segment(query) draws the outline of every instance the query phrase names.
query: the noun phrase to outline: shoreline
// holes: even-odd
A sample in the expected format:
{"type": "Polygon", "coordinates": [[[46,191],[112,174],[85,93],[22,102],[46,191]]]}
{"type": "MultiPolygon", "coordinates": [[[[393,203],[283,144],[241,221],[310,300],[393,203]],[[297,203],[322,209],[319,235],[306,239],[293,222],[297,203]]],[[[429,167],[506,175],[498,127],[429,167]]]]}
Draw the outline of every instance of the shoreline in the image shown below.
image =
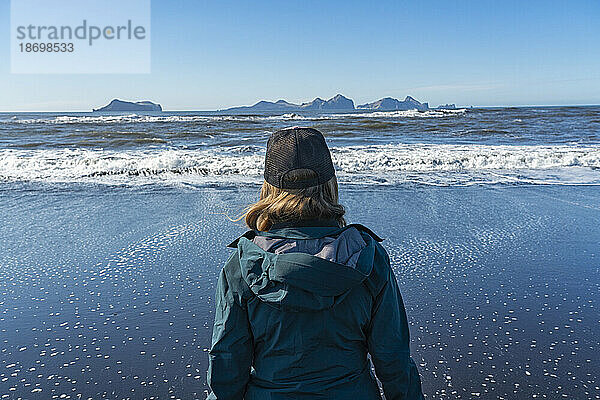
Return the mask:
{"type": "MultiPolygon", "coordinates": [[[[36,399],[74,389],[73,393],[92,398],[107,390],[118,396],[202,397],[212,321],[214,287],[217,275],[230,250],[224,246],[245,230],[243,226],[227,221],[223,213],[233,214],[257,197],[258,187],[207,188],[190,190],[185,188],[107,189],[99,186],[83,186],[76,190],[5,192],[1,199],[0,240],[5,250],[0,255],[0,289],[5,293],[1,309],[6,338],[4,359],[14,366],[0,373],[14,393],[36,399]],[[21,378],[44,390],[33,394],[20,385],[21,378]],[[57,379],[57,370],[70,380],[57,379]]],[[[597,346],[595,309],[600,299],[595,283],[598,278],[600,229],[594,222],[600,218],[600,195],[591,187],[555,187],[379,188],[341,187],[340,197],[347,210],[348,221],[363,223],[383,238],[403,295],[410,323],[413,355],[421,373],[425,392],[433,398],[470,398],[474,392],[483,396],[524,397],[565,394],[574,398],[595,397],[593,386],[600,376],[600,365],[588,355],[597,346]]]]}

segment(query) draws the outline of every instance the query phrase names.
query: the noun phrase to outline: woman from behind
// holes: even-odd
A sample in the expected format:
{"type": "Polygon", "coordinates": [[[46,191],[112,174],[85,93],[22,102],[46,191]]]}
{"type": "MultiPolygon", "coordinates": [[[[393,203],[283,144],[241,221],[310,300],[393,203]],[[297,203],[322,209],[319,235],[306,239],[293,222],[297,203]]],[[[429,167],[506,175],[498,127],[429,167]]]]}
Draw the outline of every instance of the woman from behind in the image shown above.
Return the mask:
{"type": "Polygon", "coordinates": [[[268,139],[264,179],[259,201],[247,209],[245,220],[250,230],[228,246],[235,249],[221,272],[217,286],[215,319],[209,359],[208,383],[210,388],[209,399],[228,400],[354,399],[361,400],[382,399],[381,391],[372,372],[370,358],[387,400],[423,398],[419,374],[409,351],[409,329],[404,306],[388,256],[378,236],[360,224],[345,224],[343,207],[338,203],[338,185],[329,150],[321,132],[308,128],[291,128],[276,132],[268,139]]]}

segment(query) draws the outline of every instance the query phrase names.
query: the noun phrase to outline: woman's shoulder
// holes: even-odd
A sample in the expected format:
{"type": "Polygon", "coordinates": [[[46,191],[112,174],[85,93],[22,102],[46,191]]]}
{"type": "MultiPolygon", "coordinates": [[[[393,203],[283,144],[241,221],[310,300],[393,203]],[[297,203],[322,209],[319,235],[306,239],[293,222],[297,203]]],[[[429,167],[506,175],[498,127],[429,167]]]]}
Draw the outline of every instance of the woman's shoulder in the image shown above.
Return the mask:
{"type": "Polygon", "coordinates": [[[376,243],[379,243],[385,240],[376,234],[369,228],[364,225],[357,223],[353,223],[351,224],[347,225],[343,228],[345,229],[349,229],[354,228],[363,233],[366,234],[372,238],[376,243]]]}
{"type": "Polygon", "coordinates": [[[365,282],[369,288],[373,295],[377,295],[386,284],[391,281],[392,277],[394,276],[391,268],[389,255],[382,243],[383,240],[379,235],[375,234],[372,230],[361,224],[351,224],[346,227],[353,227],[358,230],[366,241],[370,242],[373,249],[373,264],[371,272],[365,282]]]}

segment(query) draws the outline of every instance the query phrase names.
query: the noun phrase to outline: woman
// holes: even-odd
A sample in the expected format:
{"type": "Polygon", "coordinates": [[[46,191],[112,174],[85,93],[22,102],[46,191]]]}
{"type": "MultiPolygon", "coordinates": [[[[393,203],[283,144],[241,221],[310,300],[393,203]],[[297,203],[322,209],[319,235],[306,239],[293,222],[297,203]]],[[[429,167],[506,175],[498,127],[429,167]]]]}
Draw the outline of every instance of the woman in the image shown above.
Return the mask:
{"type": "Polygon", "coordinates": [[[221,400],[312,399],[351,399],[362,400],[381,399],[380,389],[371,371],[369,354],[387,400],[423,398],[419,374],[409,352],[409,330],[403,302],[385,250],[379,243],[381,239],[366,227],[357,224],[345,225],[343,206],[338,203],[338,186],[329,150],[321,132],[307,128],[291,128],[275,132],[268,140],[263,184],[259,201],[247,209],[245,220],[250,230],[228,246],[237,249],[231,256],[220,274],[216,297],[216,313],[209,359],[208,383],[211,390],[208,398],[221,400]]]}

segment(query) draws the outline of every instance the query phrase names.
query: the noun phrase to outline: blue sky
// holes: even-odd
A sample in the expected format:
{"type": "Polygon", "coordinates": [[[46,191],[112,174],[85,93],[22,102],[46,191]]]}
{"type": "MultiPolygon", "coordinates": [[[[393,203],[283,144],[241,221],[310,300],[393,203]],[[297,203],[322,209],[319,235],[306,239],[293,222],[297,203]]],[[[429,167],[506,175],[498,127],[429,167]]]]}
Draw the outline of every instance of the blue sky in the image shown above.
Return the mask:
{"type": "Polygon", "coordinates": [[[261,99],[274,100],[283,98],[293,102],[309,101],[316,97],[329,98],[339,92],[361,103],[387,96],[402,98],[409,95],[433,105],[450,102],[460,105],[491,106],[495,105],[600,104],[600,0],[556,1],[314,1],[244,1],[152,0],[151,74],[23,75],[11,74],[9,54],[10,0],[0,0],[0,81],[0,111],[86,111],[116,98],[157,101],[167,110],[206,110],[253,103],[261,99]]]}

